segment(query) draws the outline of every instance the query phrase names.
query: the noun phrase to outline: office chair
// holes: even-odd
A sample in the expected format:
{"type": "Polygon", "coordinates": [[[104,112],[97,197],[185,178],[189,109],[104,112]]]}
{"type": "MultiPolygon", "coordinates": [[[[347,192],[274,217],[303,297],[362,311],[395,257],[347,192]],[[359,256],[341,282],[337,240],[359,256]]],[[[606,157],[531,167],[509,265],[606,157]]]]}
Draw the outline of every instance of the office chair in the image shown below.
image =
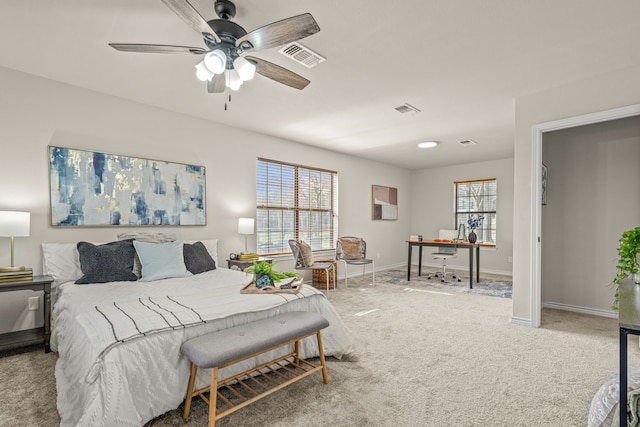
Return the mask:
{"type": "Polygon", "coordinates": [[[362,238],[349,236],[348,236],[338,238],[336,246],[336,260],[340,262],[344,263],[344,271],[345,287],[348,287],[347,270],[347,265],[362,265],[363,269],[363,277],[365,274],[366,265],[371,264],[372,266],[372,283],[375,283],[375,264],[373,259],[366,259],[366,243],[362,238]]]}
{"type": "MultiPolygon", "coordinates": [[[[460,277],[453,273],[448,273],[446,270],[446,262],[448,258],[453,258],[457,257],[457,247],[439,247],[437,252],[432,253],[434,259],[442,259],[443,263],[442,271],[428,274],[426,279],[430,279],[433,277],[441,277],[441,282],[445,282],[448,274],[452,280],[462,281],[460,277]]],[[[439,231],[439,240],[453,240],[457,238],[458,230],[448,230],[444,229],[439,231]]]]}
{"type": "Polygon", "coordinates": [[[327,292],[329,291],[330,276],[329,278],[330,271],[333,276],[334,283],[336,280],[336,270],[333,262],[316,262],[313,260],[313,256],[311,248],[305,241],[288,240],[295,262],[295,270],[324,270],[326,282],[327,292]]]}

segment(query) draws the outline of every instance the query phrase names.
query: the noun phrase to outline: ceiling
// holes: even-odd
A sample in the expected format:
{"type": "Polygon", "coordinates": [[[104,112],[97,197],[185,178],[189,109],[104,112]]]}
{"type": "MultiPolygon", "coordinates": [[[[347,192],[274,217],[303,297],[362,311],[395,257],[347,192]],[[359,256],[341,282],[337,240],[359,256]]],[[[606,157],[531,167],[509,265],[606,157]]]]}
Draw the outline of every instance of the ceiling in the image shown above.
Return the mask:
{"type": "MultiPolygon", "coordinates": [[[[323,1],[301,0],[236,0],[237,14],[233,20],[248,31],[290,16],[310,11],[322,30],[300,42],[328,59],[311,70],[277,53],[277,49],[255,52],[255,56],[279,64],[311,80],[311,84],[301,92],[258,75],[235,92],[226,112],[224,94],[207,94],[206,84],[196,79],[194,67],[200,56],[126,53],[109,48],[108,42],[166,44],[204,47],[201,37],[159,0],[24,0],[0,2],[0,66],[220,123],[411,169],[512,157],[516,98],[574,81],[640,64],[640,2],[634,0],[606,2],[599,0],[408,0],[393,2],[378,0],[323,1]],[[408,102],[422,112],[401,114],[394,108],[408,102]],[[435,149],[418,149],[416,143],[429,140],[441,142],[435,149]],[[476,145],[461,146],[458,140],[476,140],[476,145]]],[[[205,19],[216,19],[212,0],[190,0],[205,19]]]]}

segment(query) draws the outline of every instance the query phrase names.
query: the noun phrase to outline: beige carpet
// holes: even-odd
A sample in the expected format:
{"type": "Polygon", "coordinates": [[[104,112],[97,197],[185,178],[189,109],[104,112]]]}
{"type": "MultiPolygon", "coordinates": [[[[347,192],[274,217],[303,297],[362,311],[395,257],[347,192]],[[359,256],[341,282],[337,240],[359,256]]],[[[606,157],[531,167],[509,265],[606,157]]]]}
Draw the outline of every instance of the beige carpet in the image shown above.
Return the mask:
{"type": "MultiPolygon", "coordinates": [[[[218,426],[447,426],[551,426],[555,427],[586,426],[590,401],[600,385],[618,370],[617,320],[544,309],[542,328],[536,329],[511,324],[511,299],[419,289],[381,283],[371,286],[351,278],[349,289],[340,288],[328,294],[357,343],[358,355],[347,360],[328,359],[329,385],[323,385],[320,375],[307,378],[221,420],[218,426]]],[[[59,423],[55,405],[54,363],[58,356],[37,351],[0,358],[0,425],[54,426],[59,423]]],[[[183,423],[179,411],[172,411],[147,424],[153,427],[206,425],[205,405],[197,400],[190,421],[183,423]]],[[[640,365],[638,346],[630,345],[630,363],[634,370],[640,365]]]]}

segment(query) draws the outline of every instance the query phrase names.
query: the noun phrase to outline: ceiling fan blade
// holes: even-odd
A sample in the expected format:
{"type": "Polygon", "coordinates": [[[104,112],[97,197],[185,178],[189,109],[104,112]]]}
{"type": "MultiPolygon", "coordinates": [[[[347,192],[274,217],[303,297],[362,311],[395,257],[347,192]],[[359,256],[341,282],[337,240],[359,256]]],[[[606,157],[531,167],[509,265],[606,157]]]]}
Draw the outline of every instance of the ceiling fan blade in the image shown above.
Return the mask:
{"type": "Polygon", "coordinates": [[[207,88],[209,93],[221,93],[225,91],[226,87],[225,73],[215,75],[208,83],[207,88]]]}
{"type": "Polygon", "coordinates": [[[244,57],[256,64],[256,72],[266,77],[283,84],[299,90],[304,89],[310,82],[309,80],[287,69],[267,61],[251,56],[244,57]]]}
{"type": "Polygon", "coordinates": [[[109,43],[109,46],[119,51],[127,52],[148,53],[181,53],[204,54],[207,52],[205,49],[194,47],[166,45],[144,44],[133,44],[113,43],[109,43]]]}
{"type": "Polygon", "coordinates": [[[250,32],[236,41],[236,46],[246,51],[252,49],[258,50],[270,48],[283,45],[291,42],[296,41],[319,32],[320,28],[310,13],[305,13],[266,25],[250,32]]]}
{"type": "Polygon", "coordinates": [[[221,41],[219,37],[208,24],[207,22],[191,4],[188,0],[162,0],[162,2],[182,19],[188,25],[204,37],[213,42],[220,43],[221,41]]]}

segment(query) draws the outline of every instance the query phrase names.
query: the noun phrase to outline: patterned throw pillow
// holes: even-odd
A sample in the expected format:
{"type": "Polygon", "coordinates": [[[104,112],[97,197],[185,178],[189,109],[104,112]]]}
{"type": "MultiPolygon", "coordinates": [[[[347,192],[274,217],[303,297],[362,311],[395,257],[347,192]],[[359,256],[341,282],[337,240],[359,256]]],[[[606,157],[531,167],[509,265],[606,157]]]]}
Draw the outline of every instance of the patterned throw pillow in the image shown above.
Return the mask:
{"type": "Polygon", "coordinates": [[[309,267],[314,264],[313,253],[311,248],[306,242],[302,241],[298,241],[298,246],[300,250],[300,256],[303,267],[309,267]]]}
{"type": "Polygon", "coordinates": [[[355,260],[363,258],[362,253],[362,243],[361,239],[340,239],[340,244],[342,251],[340,258],[346,260],[355,260]]]}

